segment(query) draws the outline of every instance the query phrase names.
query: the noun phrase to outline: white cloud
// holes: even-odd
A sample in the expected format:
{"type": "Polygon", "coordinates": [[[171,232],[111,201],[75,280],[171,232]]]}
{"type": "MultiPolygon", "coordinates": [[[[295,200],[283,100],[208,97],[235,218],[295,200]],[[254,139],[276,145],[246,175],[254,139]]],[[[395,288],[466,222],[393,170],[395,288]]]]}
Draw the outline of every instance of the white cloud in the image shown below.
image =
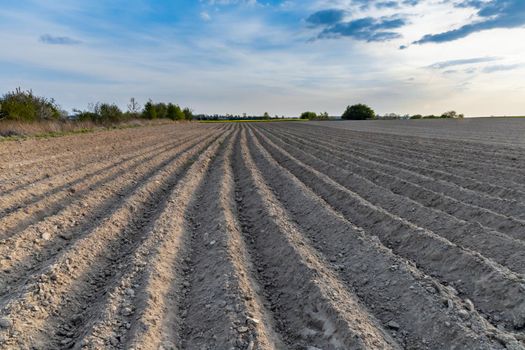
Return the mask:
{"type": "Polygon", "coordinates": [[[200,13],[200,18],[204,21],[210,21],[211,19],[211,17],[209,13],[204,11],[200,13]]]}

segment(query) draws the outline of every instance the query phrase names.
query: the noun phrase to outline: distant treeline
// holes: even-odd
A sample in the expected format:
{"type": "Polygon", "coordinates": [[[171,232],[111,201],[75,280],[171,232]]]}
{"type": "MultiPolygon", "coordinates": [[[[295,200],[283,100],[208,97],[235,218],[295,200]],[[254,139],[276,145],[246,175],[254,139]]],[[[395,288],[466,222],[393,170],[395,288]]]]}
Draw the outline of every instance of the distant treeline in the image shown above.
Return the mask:
{"type": "Polygon", "coordinates": [[[457,112],[453,111],[448,111],[438,116],[434,115],[428,115],[424,116],[419,114],[410,116],[408,119],[449,119],[460,118],[464,118],[464,114],[458,114],[457,112]]]}
{"type": "MultiPolygon", "coordinates": [[[[267,111],[262,116],[236,115],[227,114],[223,115],[194,115],[190,108],[183,108],[173,103],[155,103],[150,100],[143,105],[139,104],[135,99],[131,98],[126,111],[122,111],[116,104],[104,103],[91,103],[86,110],[73,109],[73,115],[65,111],[52,99],[35,96],[31,90],[25,91],[19,88],[14,91],[4,94],[0,99],[0,120],[10,120],[28,122],[51,120],[78,121],[89,121],[100,124],[112,124],[134,119],[146,119],[150,120],[159,119],[184,120],[259,120],[284,119],[286,117],[276,115],[272,117],[267,111]]],[[[382,119],[420,119],[463,118],[463,114],[459,114],[454,111],[446,112],[439,116],[431,115],[406,115],[402,116],[392,113],[382,116],[377,115],[372,108],[364,104],[356,104],[346,108],[340,119],[353,120],[382,119]]],[[[337,117],[330,117],[327,112],[319,113],[308,111],[300,115],[300,119],[317,120],[325,120],[334,119],[337,117]]]]}
{"type": "Polygon", "coordinates": [[[150,100],[143,107],[133,98],[130,99],[127,111],[122,111],[116,104],[104,103],[96,103],[90,104],[86,110],[82,110],[74,109],[72,115],[65,111],[56,103],[54,99],[50,99],[43,97],[35,96],[31,90],[25,91],[19,88],[14,91],[4,94],[0,99],[0,120],[10,120],[26,122],[30,122],[54,120],[60,120],[69,121],[73,120],[82,121],[89,121],[102,124],[107,123],[116,123],[134,119],[138,119],[142,118],[151,120],[156,119],[189,120],[194,118],[192,110],[188,108],[181,108],[179,105],[171,103],[155,103],[150,100]]]}
{"type": "MultiPolygon", "coordinates": [[[[390,113],[382,116],[375,113],[374,110],[367,105],[363,104],[355,104],[357,105],[348,106],[341,116],[341,119],[346,120],[361,120],[384,119],[392,120],[399,119],[397,120],[406,119],[443,119],[462,118],[465,116],[454,111],[446,112],[439,116],[431,115],[424,116],[419,114],[415,115],[399,115],[394,113],[390,113]]],[[[302,112],[300,119],[319,120],[327,120],[335,118],[330,116],[326,112],[318,114],[310,111],[302,112]]]]}
{"type": "Polygon", "coordinates": [[[265,115],[261,116],[237,115],[228,115],[230,114],[222,115],[217,114],[213,115],[200,114],[198,115],[194,115],[194,120],[205,121],[225,121],[252,120],[256,121],[263,120],[275,120],[279,119],[280,120],[286,118],[283,116],[273,116],[265,115]]]}
{"type": "Polygon", "coordinates": [[[267,111],[262,115],[248,115],[246,112],[241,115],[227,114],[224,115],[218,114],[209,115],[205,114],[194,115],[194,120],[209,121],[218,121],[222,120],[226,121],[247,120],[267,120],[286,119],[284,115],[280,116],[279,115],[271,116],[267,111]]]}

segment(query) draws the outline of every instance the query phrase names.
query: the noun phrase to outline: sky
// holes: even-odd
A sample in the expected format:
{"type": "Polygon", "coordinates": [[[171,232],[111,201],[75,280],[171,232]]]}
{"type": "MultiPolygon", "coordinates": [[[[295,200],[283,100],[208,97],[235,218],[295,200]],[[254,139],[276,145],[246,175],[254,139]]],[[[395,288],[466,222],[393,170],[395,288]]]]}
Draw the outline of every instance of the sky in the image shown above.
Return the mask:
{"type": "Polygon", "coordinates": [[[261,115],[265,112],[275,115],[296,116],[304,111],[327,112],[331,115],[341,115],[348,104],[367,103],[379,114],[439,114],[449,110],[455,110],[468,116],[525,115],[525,0],[251,0],[90,0],[17,0],[0,0],[0,92],[4,93],[19,87],[32,90],[39,95],[54,98],[65,110],[86,109],[91,102],[116,103],[125,110],[131,96],[143,104],[149,99],[158,102],[171,102],[190,107],[197,113],[261,115]]]}

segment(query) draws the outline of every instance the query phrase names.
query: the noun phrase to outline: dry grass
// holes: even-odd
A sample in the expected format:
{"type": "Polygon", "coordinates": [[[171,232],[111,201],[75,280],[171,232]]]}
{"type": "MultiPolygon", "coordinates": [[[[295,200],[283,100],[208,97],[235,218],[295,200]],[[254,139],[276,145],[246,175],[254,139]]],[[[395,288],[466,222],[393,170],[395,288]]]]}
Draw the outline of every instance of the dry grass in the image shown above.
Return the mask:
{"type": "Polygon", "coordinates": [[[0,139],[5,138],[14,138],[34,136],[57,136],[70,133],[78,133],[111,128],[117,128],[135,127],[149,125],[154,125],[166,123],[170,123],[172,121],[160,120],[153,120],[133,119],[124,122],[111,124],[98,124],[91,121],[55,121],[25,122],[6,120],[0,122],[0,139]]]}
{"type": "Polygon", "coordinates": [[[0,124],[0,136],[6,137],[19,136],[29,136],[41,134],[56,133],[64,133],[87,129],[93,129],[97,127],[93,122],[70,122],[50,121],[46,121],[30,123],[17,121],[2,121],[0,124]]]}

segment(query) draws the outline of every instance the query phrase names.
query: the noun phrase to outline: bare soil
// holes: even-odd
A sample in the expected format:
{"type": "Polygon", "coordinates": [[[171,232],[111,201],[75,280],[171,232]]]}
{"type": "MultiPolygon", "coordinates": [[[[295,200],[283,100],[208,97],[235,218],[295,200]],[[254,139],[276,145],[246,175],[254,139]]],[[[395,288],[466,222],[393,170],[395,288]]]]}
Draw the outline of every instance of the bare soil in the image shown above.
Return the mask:
{"type": "Polygon", "coordinates": [[[450,131],[450,138],[427,136],[428,130],[409,136],[403,123],[387,125],[399,131],[353,130],[344,123],[176,124],[100,132],[43,140],[0,142],[0,349],[305,349],[525,349],[525,166],[522,145],[509,139],[482,141],[483,131],[473,130],[470,137],[456,136],[458,131],[450,131]]]}

